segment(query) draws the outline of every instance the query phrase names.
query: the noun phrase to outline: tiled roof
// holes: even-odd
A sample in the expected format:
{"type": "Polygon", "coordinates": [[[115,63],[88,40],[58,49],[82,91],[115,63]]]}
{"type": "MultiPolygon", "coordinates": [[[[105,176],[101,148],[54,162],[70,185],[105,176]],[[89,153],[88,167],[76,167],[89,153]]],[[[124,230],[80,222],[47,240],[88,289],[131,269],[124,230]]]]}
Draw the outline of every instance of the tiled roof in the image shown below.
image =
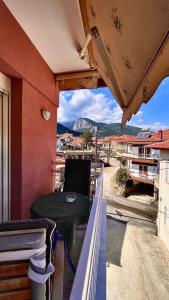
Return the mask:
{"type": "Polygon", "coordinates": [[[83,145],[84,144],[84,140],[82,138],[76,137],[76,139],[75,137],[73,141],[68,144],[70,145],[83,145]]]}
{"type": "Polygon", "coordinates": [[[126,142],[131,141],[131,142],[136,140],[137,139],[136,136],[128,135],[120,135],[122,136],[117,136],[111,140],[115,140],[121,143],[125,143],[126,142]]]}
{"type": "Polygon", "coordinates": [[[98,140],[98,143],[104,143],[112,141],[115,141],[120,142],[124,140],[125,141],[129,139],[131,140],[135,140],[136,137],[135,136],[127,135],[122,135],[118,136],[112,135],[113,136],[109,136],[98,140]]]}
{"type": "Polygon", "coordinates": [[[153,133],[153,136],[157,138],[161,139],[165,141],[165,140],[169,140],[169,129],[164,129],[166,130],[163,130],[156,132],[153,133]]]}
{"type": "Polygon", "coordinates": [[[101,144],[105,142],[105,139],[103,138],[99,139],[98,140],[98,144],[101,144]]]}
{"type": "Polygon", "coordinates": [[[98,143],[106,143],[112,141],[116,141],[120,143],[134,143],[132,144],[139,143],[148,143],[146,144],[152,143],[156,143],[162,141],[169,140],[169,129],[165,129],[167,130],[163,130],[156,132],[152,132],[151,136],[148,138],[142,138],[130,135],[122,135],[116,136],[114,135],[103,138],[98,140],[98,143]]]}
{"type": "Polygon", "coordinates": [[[147,145],[146,148],[160,149],[169,150],[169,141],[163,141],[165,142],[154,143],[156,144],[147,145]]]}
{"type": "Polygon", "coordinates": [[[65,132],[67,133],[60,134],[59,136],[62,137],[72,137],[74,135],[70,133],[65,132]]]}
{"type": "Polygon", "coordinates": [[[157,142],[169,140],[169,129],[165,129],[167,130],[161,130],[157,132],[153,132],[151,135],[151,137],[147,138],[142,138],[134,137],[134,140],[133,137],[120,142],[125,143],[125,142],[132,143],[148,143],[146,144],[153,143],[157,143],[157,142]]]}

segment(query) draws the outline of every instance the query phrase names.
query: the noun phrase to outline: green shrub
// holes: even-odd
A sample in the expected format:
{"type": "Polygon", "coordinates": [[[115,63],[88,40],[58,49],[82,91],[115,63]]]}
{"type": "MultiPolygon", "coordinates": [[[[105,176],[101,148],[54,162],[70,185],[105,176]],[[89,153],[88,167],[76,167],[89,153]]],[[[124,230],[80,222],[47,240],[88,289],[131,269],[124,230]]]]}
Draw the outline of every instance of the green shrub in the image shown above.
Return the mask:
{"type": "Polygon", "coordinates": [[[120,165],[125,166],[126,166],[127,163],[126,160],[125,160],[121,157],[120,156],[116,158],[120,163],[120,165]]]}
{"type": "Polygon", "coordinates": [[[126,185],[126,182],[130,179],[130,175],[128,169],[124,168],[119,168],[116,173],[115,178],[116,184],[119,184],[117,185],[122,186],[126,185]]]}

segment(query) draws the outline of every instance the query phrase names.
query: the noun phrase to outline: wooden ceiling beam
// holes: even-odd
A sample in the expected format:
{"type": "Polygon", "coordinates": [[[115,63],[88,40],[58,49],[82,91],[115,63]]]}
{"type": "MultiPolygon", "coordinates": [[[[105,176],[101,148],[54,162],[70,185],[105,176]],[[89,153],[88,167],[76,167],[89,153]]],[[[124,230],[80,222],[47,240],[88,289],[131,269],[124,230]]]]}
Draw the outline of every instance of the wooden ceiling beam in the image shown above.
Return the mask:
{"type": "Polygon", "coordinates": [[[97,70],[91,70],[87,71],[75,72],[68,73],[56,74],[56,80],[65,80],[70,79],[81,78],[92,77],[96,77],[96,76],[100,77],[100,76],[97,70]]]}
{"type": "MultiPolygon", "coordinates": [[[[87,10],[87,5],[86,0],[79,0],[79,2],[81,13],[84,29],[85,35],[87,39],[88,33],[89,33],[91,29],[89,25],[88,15],[87,10]]],[[[92,48],[91,44],[88,45],[89,62],[91,68],[96,68],[94,61],[93,51],[92,48]]]]}
{"type": "Polygon", "coordinates": [[[94,71],[87,71],[70,73],[60,74],[56,75],[56,79],[58,82],[60,92],[61,91],[69,90],[84,89],[92,89],[106,86],[104,81],[103,80],[100,76],[98,72],[96,70],[94,71]]]}

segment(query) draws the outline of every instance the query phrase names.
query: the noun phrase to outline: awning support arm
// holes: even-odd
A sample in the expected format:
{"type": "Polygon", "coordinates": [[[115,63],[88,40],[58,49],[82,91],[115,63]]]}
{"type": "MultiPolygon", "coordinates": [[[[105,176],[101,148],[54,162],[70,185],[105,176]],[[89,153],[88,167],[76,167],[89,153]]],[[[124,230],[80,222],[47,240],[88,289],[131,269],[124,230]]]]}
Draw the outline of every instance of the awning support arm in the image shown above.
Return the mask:
{"type": "Polygon", "coordinates": [[[87,36],[83,47],[80,52],[80,54],[79,54],[81,59],[83,60],[86,56],[87,52],[87,48],[91,41],[92,37],[91,32],[89,32],[87,36]]]}

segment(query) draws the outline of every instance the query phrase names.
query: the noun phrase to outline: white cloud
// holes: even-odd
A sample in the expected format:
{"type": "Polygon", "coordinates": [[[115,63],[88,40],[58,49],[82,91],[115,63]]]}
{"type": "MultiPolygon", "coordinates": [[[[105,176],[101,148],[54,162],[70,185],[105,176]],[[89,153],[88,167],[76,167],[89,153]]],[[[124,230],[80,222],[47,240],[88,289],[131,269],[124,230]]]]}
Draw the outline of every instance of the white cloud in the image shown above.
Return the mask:
{"type": "MultiPolygon", "coordinates": [[[[91,90],[76,90],[78,91],[60,92],[60,105],[58,115],[58,121],[63,122],[75,120],[81,117],[85,117],[93,120],[97,122],[113,123],[117,123],[121,122],[122,116],[122,110],[113,98],[107,96],[103,93],[95,93],[91,90]]],[[[135,116],[134,115],[128,125],[136,126],[142,128],[149,128],[155,130],[165,129],[168,127],[164,123],[160,122],[155,122],[155,123],[144,121],[144,115],[142,110],[139,110],[135,116]]]]}
{"type": "Polygon", "coordinates": [[[162,130],[167,128],[167,127],[164,123],[160,122],[153,122],[155,123],[149,122],[145,122],[143,117],[143,113],[140,109],[140,111],[138,111],[136,115],[132,117],[132,118],[128,123],[128,125],[130,125],[142,128],[149,128],[154,131],[158,131],[158,130],[162,129],[162,130]]]}
{"type": "Polygon", "coordinates": [[[107,97],[102,93],[98,93],[96,94],[90,90],[77,90],[67,94],[66,92],[60,93],[60,105],[58,113],[58,118],[59,122],[63,122],[68,121],[75,120],[81,117],[85,117],[93,120],[99,122],[111,123],[112,122],[121,122],[122,112],[120,107],[116,104],[115,100],[107,97]]]}
{"type": "Polygon", "coordinates": [[[138,127],[147,129],[148,128],[154,131],[163,130],[167,128],[167,127],[164,123],[160,122],[150,123],[144,123],[142,119],[141,118],[141,122],[140,119],[138,119],[138,120],[134,122],[132,121],[131,121],[127,124],[130,125],[138,127]]]}
{"type": "Polygon", "coordinates": [[[135,116],[135,117],[139,117],[143,115],[143,113],[140,109],[140,111],[138,111],[136,115],[135,116]]]}

